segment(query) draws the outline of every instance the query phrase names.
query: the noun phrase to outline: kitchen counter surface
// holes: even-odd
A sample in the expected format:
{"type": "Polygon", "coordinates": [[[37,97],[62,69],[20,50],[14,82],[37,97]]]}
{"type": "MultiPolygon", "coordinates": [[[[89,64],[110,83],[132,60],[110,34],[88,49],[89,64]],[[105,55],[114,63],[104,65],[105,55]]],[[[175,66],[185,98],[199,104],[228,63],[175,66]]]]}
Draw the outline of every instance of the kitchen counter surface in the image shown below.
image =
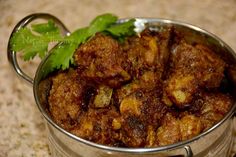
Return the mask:
{"type": "MultiPolygon", "coordinates": [[[[70,30],[74,30],[79,27],[86,26],[95,16],[106,12],[110,12],[115,14],[122,18],[127,17],[151,17],[173,19],[193,24],[205,29],[217,35],[232,47],[236,52],[236,0],[206,0],[202,1],[188,0],[145,0],[141,1],[131,0],[117,0],[119,1],[105,0],[95,1],[89,0],[42,0],[38,1],[30,0],[0,0],[0,50],[1,54],[0,61],[0,133],[0,157],[49,157],[50,153],[48,148],[45,128],[42,117],[35,104],[31,85],[24,82],[17,77],[8,63],[6,53],[8,39],[13,28],[17,22],[27,15],[36,12],[44,12],[53,14],[63,21],[70,30]]],[[[21,65],[32,77],[39,61],[23,63],[21,65]]]]}

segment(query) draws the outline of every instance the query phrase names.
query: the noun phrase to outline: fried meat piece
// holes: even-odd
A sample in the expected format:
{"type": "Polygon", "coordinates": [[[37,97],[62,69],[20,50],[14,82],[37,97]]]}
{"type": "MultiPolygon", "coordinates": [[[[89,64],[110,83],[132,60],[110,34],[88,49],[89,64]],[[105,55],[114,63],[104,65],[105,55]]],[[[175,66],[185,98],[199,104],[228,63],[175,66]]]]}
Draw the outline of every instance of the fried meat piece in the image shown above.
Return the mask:
{"type": "Polygon", "coordinates": [[[181,131],[180,129],[179,120],[174,117],[174,116],[169,113],[168,112],[164,118],[162,126],[158,128],[157,133],[157,142],[159,146],[162,146],[172,144],[178,142],[181,138],[181,131]]]}
{"type": "Polygon", "coordinates": [[[122,119],[121,135],[122,133],[121,141],[128,147],[141,147],[145,146],[146,136],[147,136],[145,122],[144,124],[138,116],[137,116],[125,114],[125,115],[122,116],[123,120],[122,119]]]}
{"type": "MultiPolygon", "coordinates": [[[[96,143],[108,145],[112,146],[116,146],[117,142],[120,138],[119,130],[118,133],[114,127],[113,128],[114,119],[119,119],[119,114],[113,106],[108,107],[110,108],[100,109],[89,108],[88,111],[83,113],[78,119],[78,126],[72,129],[71,132],[76,135],[84,139],[95,142],[96,143]]],[[[119,123],[118,120],[117,123],[119,123]]]]}
{"type": "Polygon", "coordinates": [[[79,67],[81,72],[81,76],[96,82],[105,84],[111,87],[115,87],[120,86],[121,83],[130,80],[130,76],[121,66],[123,58],[120,47],[117,41],[111,37],[100,33],[98,33],[91,39],[85,43],[80,46],[76,51],[74,57],[76,63],[79,67]]]}
{"type": "Polygon", "coordinates": [[[229,95],[220,93],[204,93],[202,97],[201,104],[202,105],[200,113],[201,115],[201,120],[203,124],[204,130],[206,130],[213,126],[216,123],[221,120],[230,109],[233,103],[233,101],[231,97],[229,95]]]}
{"type": "Polygon", "coordinates": [[[172,57],[172,61],[173,61],[171,69],[172,72],[166,82],[164,89],[164,100],[168,100],[168,99],[179,107],[184,107],[185,105],[189,105],[192,101],[196,93],[198,93],[199,89],[204,88],[210,89],[219,87],[222,79],[224,75],[224,70],[226,66],[225,62],[221,59],[213,52],[203,45],[199,45],[193,46],[183,42],[177,46],[173,52],[172,57]]]}
{"type": "Polygon", "coordinates": [[[166,106],[156,97],[155,93],[143,93],[142,91],[138,91],[128,96],[123,99],[120,105],[120,110],[122,122],[121,127],[122,138],[122,142],[128,146],[129,147],[141,147],[146,145],[155,144],[153,137],[153,131],[157,129],[160,125],[162,117],[163,117],[166,112],[166,106]]]}
{"type": "Polygon", "coordinates": [[[163,104],[158,96],[155,92],[156,91],[148,92],[138,91],[136,92],[131,94],[123,99],[119,107],[121,115],[131,115],[138,116],[141,120],[149,125],[149,124],[155,126],[153,127],[157,127],[160,123],[159,122],[160,120],[166,112],[167,107],[163,104]]]}
{"type": "Polygon", "coordinates": [[[185,140],[193,138],[195,136],[196,136],[202,132],[203,126],[201,121],[200,118],[194,115],[189,114],[187,115],[186,115],[180,119],[180,128],[181,136],[181,140],[185,140]]]}
{"type": "Polygon", "coordinates": [[[200,118],[192,114],[187,114],[182,117],[183,118],[178,118],[174,117],[171,113],[167,113],[163,121],[162,126],[158,128],[157,133],[157,143],[159,146],[170,145],[168,144],[173,144],[180,141],[187,140],[201,133],[203,126],[201,122],[200,118]]]}
{"type": "Polygon", "coordinates": [[[156,86],[157,83],[160,82],[163,72],[165,69],[165,65],[167,62],[169,58],[170,51],[169,51],[171,39],[172,37],[172,28],[167,28],[160,33],[154,32],[147,29],[142,32],[140,36],[136,36],[128,38],[125,42],[122,48],[123,52],[126,56],[127,63],[122,64],[125,69],[136,79],[139,80],[140,78],[144,79],[145,75],[151,75],[149,74],[156,76],[151,78],[150,81],[150,86],[156,86]]]}
{"type": "MultiPolygon", "coordinates": [[[[101,33],[98,33],[77,49],[74,55],[76,69],[71,69],[53,74],[50,78],[48,82],[43,81],[40,90],[48,92],[48,86],[52,86],[47,99],[46,95],[41,95],[41,101],[49,106],[49,111],[54,121],[63,128],[82,138],[96,143],[111,146],[138,148],[136,147],[154,147],[163,146],[190,139],[211,127],[223,118],[230,109],[233,103],[232,98],[227,94],[220,93],[221,89],[219,87],[224,77],[225,80],[224,72],[227,65],[220,57],[203,45],[192,45],[188,44],[179,37],[173,37],[174,29],[170,27],[157,32],[146,29],[138,36],[127,37],[123,43],[121,43],[109,36],[101,33]]],[[[230,70],[228,75],[233,75],[234,71],[230,70]]]]}
{"type": "Polygon", "coordinates": [[[71,69],[67,72],[59,72],[56,76],[52,77],[52,85],[48,99],[49,103],[49,110],[51,114],[52,117],[56,123],[66,129],[69,129],[75,126],[77,122],[77,119],[81,111],[82,101],[83,103],[83,97],[82,97],[85,85],[84,81],[80,79],[78,73],[74,70],[71,69]]]}
{"type": "Polygon", "coordinates": [[[162,84],[163,76],[166,70],[166,65],[168,61],[170,52],[170,46],[172,38],[172,28],[167,28],[160,33],[152,32],[147,29],[143,32],[142,32],[140,37],[132,37],[128,38],[123,46],[123,54],[126,55],[127,62],[123,64],[124,69],[130,73],[133,78],[132,82],[128,83],[117,90],[117,98],[119,103],[128,95],[138,90],[148,91],[155,90],[159,93],[162,88],[162,84]]]}
{"type": "Polygon", "coordinates": [[[160,63],[156,61],[159,50],[158,49],[157,38],[156,34],[153,34],[148,30],[143,31],[140,36],[136,36],[128,38],[127,39],[122,47],[123,51],[123,53],[127,56],[126,61],[127,59],[127,63],[122,66],[135,78],[139,78],[141,74],[142,76],[143,71],[148,70],[154,69],[158,68],[155,66],[159,66],[160,63]]]}

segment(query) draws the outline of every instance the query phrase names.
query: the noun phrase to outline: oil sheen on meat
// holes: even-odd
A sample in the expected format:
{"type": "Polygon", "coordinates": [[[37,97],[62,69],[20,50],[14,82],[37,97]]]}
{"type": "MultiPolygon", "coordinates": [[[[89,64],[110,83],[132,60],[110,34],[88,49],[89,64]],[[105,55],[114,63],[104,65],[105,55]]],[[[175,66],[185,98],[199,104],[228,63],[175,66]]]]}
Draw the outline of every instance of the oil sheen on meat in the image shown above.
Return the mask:
{"type": "MultiPolygon", "coordinates": [[[[174,27],[168,27],[157,33],[146,28],[141,34],[130,37],[126,37],[124,41],[120,42],[110,36],[102,33],[98,33],[77,49],[74,55],[75,64],[68,70],[55,72],[48,77],[50,88],[47,98],[43,97],[43,101],[48,104],[48,110],[55,123],[70,132],[80,137],[93,142],[106,145],[118,147],[154,147],[167,145],[190,139],[208,129],[221,120],[230,109],[233,103],[232,97],[228,91],[221,92],[221,83],[225,76],[228,66],[224,60],[214,52],[214,49],[210,49],[204,45],[187,43],[176,31],[174,27]]],[[[40,84],[44,90],[44,81],[40,84]]]]}

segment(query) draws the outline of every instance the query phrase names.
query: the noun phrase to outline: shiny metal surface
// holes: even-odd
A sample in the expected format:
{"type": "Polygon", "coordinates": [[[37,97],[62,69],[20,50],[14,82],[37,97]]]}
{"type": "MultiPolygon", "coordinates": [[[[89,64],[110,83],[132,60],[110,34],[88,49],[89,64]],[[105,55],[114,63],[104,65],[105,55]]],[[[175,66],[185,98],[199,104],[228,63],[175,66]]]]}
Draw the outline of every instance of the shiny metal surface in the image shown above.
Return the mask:
{"type": "MultiPolygon", "coordinates": [[[[40,101],[38,88],[41,80],[43,79],[44,73],[43,69],[48,60],[47,59],[50,54],[41,62],[38,68],[34,79],[30,78],[23,72],[21,70],[17,63],[15,51],[12,51],[8,43],[8,57],[9,61],[13,66],[17,74],[27,81],[33,84],[34,97],[39,109],[45,118],[48,130],[50,146],[54,156],[73,156],[83,157],[87,156],[100,157],[107,157],[111,156],[116,157],[124,156],[131,157],[142,156],[179,157],[183,156],[190,157],[194,156],[199,157],[213,157],[212,154],[216,157],[220,157],[227,156],[227,151],[229,151],[232,144],[232,117],[236,107],[236,103],[222,120],[205,132],[191,139],[170,145],[153,148],[123,148],[111,147],[94,143],[83,139],[68,132],[54,123],[47,111],[45,106],[40,101]]],[[[176,30],[183,32],[186,37],[185,40],[191,43],[196,42],[203,43],[210,47],[214,47],[214,50],[221,55],[228,58],[230,63],[236,63],[236,56],[233,50],[229,46],[216,36],[200,28],[192,25],[180,22],[162,19],[135,18],[144,23],[146,27],[156,31],[161,31],[162,27],[170,26],[174,26],[176,30]]],[[[26,25],[33,20],[28,20],[25,18],[16,26],[13,32],[26,25]]],[[[65,32],[66,36],[69,32],[66,28],[55,16],[53,19],[57,19],[65,32]]],[[[42,18],[42,16],[33,16],[33,19],[42,18]]],[[[54,16],[43,14],[48,18],[52,18],[54,16]]],[[[122,22],[128,19],[122,19],[117,22],[122,22]]],[[[31,17],[31,15],[27,17],[31,17]]]]}
{"type": "Polygon", "coordinates": [[[81,143],[73,139],[68,136],[65,136],[63,132],[58,131],[55,127],[48,123],[47,126],[49,134],[49,145],[51,149],[55,155],[53,156],[57,157],[59,153],[62,154],[66,157],[112,157],[153,157],[192,157],[190,156],[199,157],[228,157],[231,145],[232,145],[232,120],[228,120],[210,134],[207,135],[200,139],[193,142],[189,143],[184,148],[178,147],[171,149],[164,149],[159,151],[153,152],[139,152],[141,153],[134,152],[114,151],[97,148],[95,147],[91,148],[91,146],[81,143]]]}
{"type": "Polygon", "coordinates": [[[7,50],[8,60],[17,74],[23,79],[33,85],[34,79],[29,76],[24,72],[21,69],[17,61],[17,56],[15,51],[12,51],[10,43],[10,40],[15,32],[16,32],[20,29],[27,26],[30,23],[35,20],[42,19],[46,19],[46,20],[50,19],[54,20],[56,24],[60,27],[61,33],[64,35],[69,35],[70,33],[63,23],[57,18],[54,16],[49,14],[43,13],[35,13],[37,14],[32,14],[24,18],[19,22],[18,23],[14,28],[11,34],[9,39],[8,44],[7,50]]]}

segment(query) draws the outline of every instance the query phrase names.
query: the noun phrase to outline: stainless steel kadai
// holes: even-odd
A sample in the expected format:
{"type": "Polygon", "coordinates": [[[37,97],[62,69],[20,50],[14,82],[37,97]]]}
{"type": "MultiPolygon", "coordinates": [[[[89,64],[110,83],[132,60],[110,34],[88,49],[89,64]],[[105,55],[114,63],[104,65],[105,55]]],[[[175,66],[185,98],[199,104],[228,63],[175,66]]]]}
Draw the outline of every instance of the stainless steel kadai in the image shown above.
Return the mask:
{"type": "MultiPolygon", "coordinates": [[[[8,59],[17,74],[26,81],[33,85],[33,89],[35,101],[45,120],[45,124],[47,128],[50,149],[53,157],[131,157],[175,157],[228,157],[232,147],[233,139],[232,128],[233,130],[233,117],[235,110],[236,104],[233,105],[231,109],[223,119],[208,130],[193,138],[188,140],[165,146],[153,148],[124,148],[112,147],[98,144],[85,140],[70,133],[57,125],[51,118],[46,110],[46,106],[42,104],[39,95],[39,84],[42,79],[44,72],[44,67],[47,62],[47,57],[41,61],[34,78],[29,77],[28,75],[24,73],[18,64],[16,52],[12,51],[9,42],[8,45],[8,59]]],[[[236,64],[236,54],[228,45],[216,36],[198,27],[188,24],[171,20],[152,18],[136,18],[138,22],[136,24],[137,30],[142,29],[144,26],[157,31],[166,26],[174,26],[176,30],[180,31],[185,35],[185,39],[189,42],[196,42],[203,43],[209,47],[213,47],[216,52],[228,58],[231,64],[236,64]]],[[[15,27],[11,35],[21,28],[26,26],[33,21],[39,19],[53,19],[60,28],[64,35],[69,35],[70,33],[63,23],[57,18],[49,14],[41,13],[31,14],[20,21],[15,27]]],[[[117,22],[122,22],[128,19],[122,19],[117,22]]]]}

